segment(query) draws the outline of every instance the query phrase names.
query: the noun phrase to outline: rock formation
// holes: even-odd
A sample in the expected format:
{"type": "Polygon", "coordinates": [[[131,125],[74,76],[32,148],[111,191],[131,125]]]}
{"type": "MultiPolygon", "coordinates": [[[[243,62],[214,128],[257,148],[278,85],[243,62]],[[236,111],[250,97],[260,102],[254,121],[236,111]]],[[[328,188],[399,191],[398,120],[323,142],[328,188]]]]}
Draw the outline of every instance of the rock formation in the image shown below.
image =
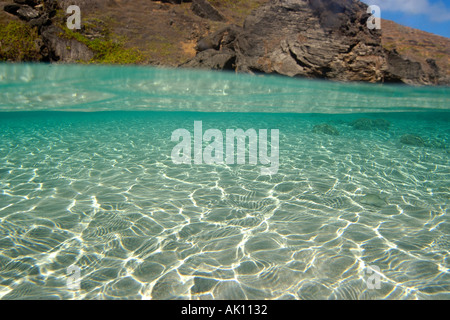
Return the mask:
{"type": "MultiPolygon", "coordinates": [[[[229,11],[224,11],[223,3],[216,8],[207,0],[163,0],[150,6],[143,2],[107,0],[9,0],[0,3],[5,11],[16,16],[38,30],[41,61],[77,62],[91,60],[95,53],[85,44],[73,38],[61,36],[61,15],[55,16],[58,7],[64,12],[69,5],[79,5],[83,13],[88,12],[92,19],[102,20],[105,16],[99,14],[110,9],[119,12],[115,18],[120,20],[120,14],[126,17],[125,21],[133,21],[135,27],[128,32],[128,23],[124,23],[113,31],[122,32],[121,37],[127,38],[133,47],[137,44],[150,52],[148,42],[155,41],[160,36],[172,46],[170,50],[145,62],[160,65],[164,57],[180,56],[180,52],[187,52],[186,57],[170,65],[175,67],[195,54],[194,44],[197,56],[180,65],[181,67],[200,68],[255,73],[271,73],[297,77],[324,78],[345,81],[394,82],[413,84],[431,84],[450,85],[450,75],[445,59],[437,58],[436,54],[446,55],[447,42],[444,37],[437,46],[442,51],[419,52],[421,58],[417,61],[417,56],[404,54],[401,46],[398,53],[392,43],[406,32],[389,35],[389,45],[382,46],[382,30],[369,30],[367,23],[369,16],[366,5],[358,0],[269,0],[248,15],[242,27],[225,23],[233,20],[229,11]],[[174,10],[186,2],[192,3],[189,10],[174,10]],[[190,26],[194,30],[180,36],[180,27],[184,30],[190,26]],[[147,10],[143,16],[135,12],[142,7],[147,10]],[[147,12],[159,21],[153,21],[146,16],[147,12]],[[162,28],[166,28],[164,36],[158,35],[162,28]],[[205,36],[207,30],[218,30],[205,36]]],[[[92,41],[91,36],[82,25],[81,34],[92,41]]],[[[158,51],[161,46],[155,46],[154,51],[158,51]]]]}
{"type": "Polygon", "coordinates": [[[197,46],[198,52],[197,56],[183,65],[184,67],[218,69],[229,69],[243,72],[268,73],[316,78],[327,78],[346,81],[390,82],[401,82],[411,84],[432,84],[439,73],[436,69],[433,74],[425,74],[419,63],[406,60],[395,51],[387,51],[381,47],[381,30],[370,30],[367,26],[368,15],[366,5],[357,0],[270,0],[247,17],[242,29],[231,25],[200,40],[197,46]]]}
{"type": "Polygon", "coordinates": [[[7,5],[3,8],[7,12],[16,15],[22,20],[26,21],[31,27],[36,27],[40,36],[39,42],[41,58],[42,61],[56,62],[54,61],[68,62],[89,61],[94,55],[92,51],[84,44],[74,39],[67,39],[60,36],[62,30],[53,24],[51,19],[55,16],[59,3],[55,0],[43,0],[42,2],[37,0],[14,0],[15,4],[7,5]]]}
{"type": "Polygon", "coordinates": [[[226,20],[224,16],[213,6],[207,1],[205,0],[193,0],[192,3],[191,10],[197,15],[203,18],[212,19],[210,20],[217,21],[224,21],[226,20]]]}
{"type": "Polygon", "coordinates": [[[379,130],[386,131],[388,130],[390,126],[390,122],[384,119],[377,119],[361,118],[353,121],[349,124],[356,130],[379,130]]]}
{"type": "Polygon", "coordinates": [[[407,145],[419,147],[426,147],[440,149],[447,149],[446,141],[442,139],[432,138],[427,138],[425,139],[418,135],[414,134],[406,134],[400,137],[400,143],[407,145]]]}
{"type": "Polygon", "coordinates": [[[421,146],[419,147],[425,146],[426,143],[425,143],[424,139],[417,135],[411,134],[405,134],[407,135],[403,135],[400,139],[400,142],[403,144],[414,146],[421,146]]]}
{"type": "Polygon", "coordinates": [[[335,136],[339,135],[339,131],[334,127],[331,125],[326,123],[322,123],[322,124],[315,125],[313,128],[313,132],[316,133],[320,133],[329,135],[333,135],[335,136]]]}

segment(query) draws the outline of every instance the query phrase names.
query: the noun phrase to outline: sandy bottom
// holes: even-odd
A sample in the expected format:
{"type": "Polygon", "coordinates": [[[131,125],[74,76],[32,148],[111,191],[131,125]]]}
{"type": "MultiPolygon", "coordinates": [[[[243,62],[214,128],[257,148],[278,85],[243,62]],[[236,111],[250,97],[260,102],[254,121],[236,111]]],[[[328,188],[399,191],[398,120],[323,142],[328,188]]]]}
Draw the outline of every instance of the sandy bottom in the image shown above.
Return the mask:
{"type": "Polygon", "coordinates": [[[4,299],[384,299],[450,299],[449,251],[450,247],[449,201],[450,197],[450,161],[448,145],[450,130],[449,114],[413,114],[377,115],[391,122],[390,130],[354,130],[351,121],[368,115],[216,114],[202,113],[112,112],[108,113],[61,113],[1,114],[0,123],[0,297],[4,299]],[[193,132],[194,120],[202,120],[205,129],[280,129],[280,166],[277,174],[268,177],[260,174],[261,165],[175,165],[170,156],[175,143],[170,140],[172,131],[181,127],[193,132]],[[436,143],[424,146],[407,145],[400,142],[404,134],[415,134],[436,143]],[[68,287],[68,269],[75,265],[80,272],[79,290],[68,287]],[[341,132],[337,136],[313,132],[314,125],[328,123],[341,132]],[[378,270],[379,288],[370,288],[374,282],[369,266],[378,270]]]}

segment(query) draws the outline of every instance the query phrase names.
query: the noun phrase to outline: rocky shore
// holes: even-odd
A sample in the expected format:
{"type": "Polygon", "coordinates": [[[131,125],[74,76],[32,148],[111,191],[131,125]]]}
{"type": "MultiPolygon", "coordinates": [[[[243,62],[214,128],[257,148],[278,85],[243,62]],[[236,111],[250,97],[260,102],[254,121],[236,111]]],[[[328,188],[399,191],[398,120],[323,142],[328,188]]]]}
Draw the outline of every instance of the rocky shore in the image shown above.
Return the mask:
{"type": "Polygon", "coordinates": [[[60,3],[55,0],[46,0],[42,1],[36,0],[14,0],[14,4],[5,5],[3,9],[8,13],[16,16],[27,23],[31,27],[36,29],[39,37],[35,40],[36,46],[36,50],[38,53],[38,60],[44,62],[51,62],[62,61],[67,62],[88,61],[93,58],[93,51],[89,49],[86,45],[75,39],[68,39],[61,36],[63,30],[56,25],[54,21],[58,9],[60,9],[60,3]]]}
{"type": "MultiPolygon", "coordinates": [[[[329,1],[273,0],[262,6],[247,17],[242,28],[230,25],[207,37],[200,40],[198,46],[199,54],[184,65],[191,67],[204,67],[221,70],[226,69],[248,72],[274,73],[290,76],[300,76],[316,78],[325,78],[348,81],[389,82],[400,82],[412,84],[438,84],[447,82],[441,75],[439,68],[434,68],[434,72],[426,73],[418,62],[414,62],[401,56],[397,51],[384,49],[381,45],[381,30],[371,30],[366,26],[369,16],[366,5],[359,1],[339,0],[329,1]]],[[[429,59],[429,65],[435,65],[435,60],[429,59]]]]}
{"type": "MultiPolygon", "coordinates": [[[[387,48],[383,43],[383,30],[367,28],[367,5],[357,0],[275,0],[265,1],[247,15],[241,25],[236,24],[224,8],[219,6],[224,1],[190,0],[165,0],[147,3],[148,9],[158,19],[156,23],[168,23],[168,28],[178,29],[178,49],[168,33],[163,33],[161,24],[159,45],[148,52],[166,56],[174,55],[175,66],[190,68],[200,68],[241,72],[277,74],[294,77],[324,78],[342,81],[388,82],[429,85],[446,85],[450,84],[449,69],[431,55],[423,61],[416,61],[405,54],[401,54],[396,48],[387,48]],[[193,30],[189,35],[184,31],[190,24],[193,30]]],[[[113,62],[160,64],[157,59],[145,59],[146,50],[135,50],[130,45],[122,47],[120,43],[109,38],[112,32],[104,28],[104,16],[92,16],[97,12],[105,12],[109,9],[132,6],[130,1],[42,0],[15,0],[0,3],[0,8],[9,15],[16,17],[38,33],[35,39],[36,53],[31,60],[53,62],[113,62]],[[88,29],[84,24],[83,29],[70,32],[64,26],[65,10],[69,4],[79,5],[84,12],[89,12],[92,23],[88,29]],[[106,55],[99,54],[98,50],[112,51],[104,45],[114,47],[116,58],[100,59],[106,55]]],[[[135,33],[137,47],[145,48],[145,42],[153,44],[155,36],[146,31],[144,23],[140,30],[141,35],[135,33]]],[[[131,20],[117,30],[118,34],[132,24],[131,20]]],[[[124,18],[134,14],[124,14],[124,18]]],[[[15,60],[10,57],[2,60],[15,60]]],[[[128,44],[134,42],[128,38],[128,44]]],[[[147,23],[152,23],[150,18],[147,23]]]]}

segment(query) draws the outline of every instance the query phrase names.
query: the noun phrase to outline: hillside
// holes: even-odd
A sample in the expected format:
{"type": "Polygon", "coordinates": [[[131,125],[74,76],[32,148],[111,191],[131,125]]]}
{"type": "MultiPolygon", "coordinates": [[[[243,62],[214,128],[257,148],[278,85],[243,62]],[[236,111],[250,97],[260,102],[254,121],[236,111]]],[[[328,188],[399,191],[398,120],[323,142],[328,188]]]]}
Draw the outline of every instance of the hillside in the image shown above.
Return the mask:
{"type": "MultiPolygon", "coordinates": [[[[231,25],[243,27],[245,20],[253,10],[265,4],[268,0],[210,0],[209,2],[220,12],[224,19],[220,21],[203,18],[193,12],[191,1],[171,0],[160,1],[142,0],[59,0],[55,16],[51,17],[51,29],[47,26],[39,26],[31,28],[36,34],[25,28],[17,28],[30,23],[4,11],[5,6],[15,4],[12,0],[0,1],[0,39],[0,60],[44,61],[114,63],[132,63],[171,66],[178,66],[195,57],[197,53],[196,48],[197,42],[206,36],[231,25]],[[63,9],[72,3],[81,6],[82,22],[82,31],[73,32],[64,27],[66,16],[63,9]],[[12,37],[20,38],[20,48],[15,48],[19,42],[12,37]],[[26,36],[19,34],[25,32],[26,36]]],[[[391,21],[383,20],[381,34],[381,42],[384,49],[398,52],[401,57],[411,61],[420,63],[425,73],[434,73],[439,70],[442,83],[448,84],[450,77],[450,39],[399,25],[391,21]]],[[[44,4],[53,2],[45,0],[44,4]]],[[[23,0],[15,2],[28,2],[23,0]]]]}
{"type": "Polygon", "coordinates": [[[429,66],[426,60],[430,58],[435,60],[437,65],[442,69],[449,78],[450,76],[450,39],[448,38],[433,34],[420,30],[401,25],[389,20],[382,20],[382,45],[388,49],[395,49],[402,55],[410,59],[421,63],[425,70],[429,71],[429,66]]]}
{"type": "MultiPolygon", "coordinates": [[[[112,39],[123,44],[125,48],[136,49],[141,53],[138,63],[171,66],[177,66],[196,55],[195,46],[197,41],[209,33],[213,32],[229,23],[241,25],[248,14],[254,9],[268,0],[215,0],[211,1],[222,13],[227,19],[222,22],[214,21],[197,16],[190,10],[191,2],[184,2],[180,4],[174,4],[160,1],[142,0],[74,0],[70,1],[62,0],[58,2],[61,8],[65,8],[72,3],[81,6],[82,26],[81,34],[87,35],[89,39],[112,39]]],[[[4,26],[12,21],[16,21],[25,24],[21,19],[4,11],[4,5],[14,4],[13,0],[0,1],[0,25],[4,26]]],[[[58,14],[53,20],[56,25],[63,27],[65,22],[63,9],[59,9],[58,14]]]]}

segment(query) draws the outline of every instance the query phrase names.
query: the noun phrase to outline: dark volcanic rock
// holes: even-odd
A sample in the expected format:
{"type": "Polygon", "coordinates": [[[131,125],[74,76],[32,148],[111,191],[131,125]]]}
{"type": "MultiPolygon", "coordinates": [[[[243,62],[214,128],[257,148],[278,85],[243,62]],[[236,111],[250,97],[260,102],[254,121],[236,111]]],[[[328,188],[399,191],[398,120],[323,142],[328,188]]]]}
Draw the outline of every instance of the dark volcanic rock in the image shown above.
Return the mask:
{"type": "Polygon", "coordinates": [[[47,26],[51,24],[51,20],[50,19],[48,13],[45,13],[35,19],[31,19],[29,22],[29,25],[33,27],[36,27],[40,30],[43,26],[47,26]]]}
{"type": "Polygon", "coordinates": [[[20,17],[20,18],[24,20],[29,21],[32,19],[35,19],[39,17],[39,12],[36,10],[28,6],[24,5],[17,10],[16,15],[20,17]]]}
{"type": "Polygon", "coordinates": [[[230,25],[211,34],[200,40],[197,44],[196,49],[198,52],[197,56],[193,59],[182,65],[183,67],[194,68],[201,68],[217,70],[236,70],[236,53],[234,49],[235,42],[237,37],[242,30],[239,26],[230,25]]]}
{"type": "Polygon", "coordinates": [[[161,2],[165,3],[180,4],[182,3],[182,0],[162,0],[161,2]]]}
{"type": "Polygon", "coordinates": [[[192,2],[192,0],[151,0],[154,1],[160,1],[164,3],[179,4],[181,4],[183,2],[192,2]]]}
{"type": "Polygon", "coordinates": [[[195,14],[203,18],[209,19],[215,21],[225,21],[225,17],[214,7],[207,1],[205,0],[193,0],[192,2],[191,9],[195,14]]]}
{"type": "Polygon", "coordinates": [[[380,82],[388,81],[412,83],[427,83],[426,78],[420,64],[404,59],[394,51],[387,51],[381,47],[381,30],[369,30],[366,24],[369,16],[366,5],[357,0],[271,0],[254,11],[246,18],[243,29],[235,35],[235,39],[230,45],[218,47],[216,42],[205,42],[203,38],[198,44],[198,49],[215,49],[216,53],[209,51],[209,59],[202,53],[186,64],[206,68],[213,64],[208,59],[214,60],[216,54],[221,54],[221,50],[233,50],[236,56],[235,71],[273,73],[291,76],[301,76],[319,78],[329,78],[338,80],[380,82]]]}
{"type": "Polygon", "coordinates": [[[42,38],[47,48],[51,48],[51,52],[49,55],[49,60],[52,61],[68,62],[71,63],[82,61],[86,62],[92,59],[94,55],[93,51],[84,44],[74,39],[65,39],[58,36],[63,31],[55,26],[51,25],[45,29],[42,33],[42,38]]]}
{"type": "Polygon", "coordinates": [[[19,4],[5,5],[4,7],[4,11],[17,16],[21,19],[27,21],[38,18],[40,14],[39,15],[39,11],[36,10],[28,5],[23,4],[21,3],[25,3],[28,1],[22,1],[18,0],[20,1],[14,1],[19,4]]]}
{"type": "Polygon", "coordinates": [[[15,0],[16,4],[9,5],[5,5],[3,9],[7,12],[15,15],[19,17],[19,18],[28,22],[39,18],[43,14],[50,18],[54,16],[58,7],[58,2],[55,0],[45,0],[41,1],[23,0],[15,0]],[[42,6],[36,7],[39,3],[42,6]]]}
{"type": "MultiPolygon", "coordinates": [[[[234,52],[234,43],[237,37],[242,30],[243,29],[237,26],[231,25],[221,29],[216,32],[205,37],[199,40],[195,49],[199,52],[210,49],[219,50],[232,51],[234,52]]],[[[211,52],[212,56],[213,55],[218,53],[211,52]]],[[[194,60],[191,61],[194,62],[194,60]]]]}
{"type": "Polygon", "coordinates": [[[36,6],[41,3],[40,2],[39,0],[14,0],[14,2],[18,4],[32,6],[32,7],[36,6]]]}
{"type": "Polygon", "coordinates": [[[400,142],[407,145],[420,147],[424,147],[440,149],[447,149],[446,141],[444,140],[439,139],[435,138],[429,138],[425,139],[417,135],[413,134],[405,134],[400,138],[400,142]]]}
{"type": "Polygon", "coordinates": [[[222,49],[227,50],[233,50],[234,52],[235,41],[240,33],[242,32],[242,28],[234,25],[231,25],[221,29],[214,33],[203,38],[198,42],[197,47],[197,51],[207,50],[203,48],[211,49],[220,50],[222,49]]]}
{"type": "Polygon", "coordinates": [[[205,37],[198,42],[195,48],[197,51],[198,52],[204,51],[210,49],[218,50],[220,47],[220,42],[218,41],[214,41],[215,39],[211,37],[205,37]]]}
{"type": "Polygon", "coordinates": [[[20,5],[12,4],[13,5],[9,4],[11,5],[5,5],[4,7],[4,11],[9,13],[12,14],[16,14],[17,12],[21,7],[20,5]]]}
{"type": "Polygon", "coordinates": [[[351,126],[356,130],[384,130],[384,131],[388,130],[390,126],[390,122],[386,120],[382,119],[377,119],[361,118],[351,122],[351,126]]]}
{"type": "Polygon", "coordinates": [[[391,81],[394,80],[398,80],[403,82],[412,84],[426,82],[426,76],[420,64],[420,63],[411,61],[403,58],[395,51],[386,51],[386,58],[388,65],[389,77],[391,81]]]}
{"type": "Polygon", "coordinates": [[[197,55],[197,59],[190,61],[183,65],[184,67],[193,68],[200,68],[198,67],[214,70],[234,70],[235,66],[236,56],[233,51],[227,51],[223,50],[219,51],[219,52],[213,49],[208,49],[201,52],[197,55]]]}
{"type": "Polygon", "coordinates": [[[321,133],[331,135],[335,135],[335,136],[339,135],[339,131],[334,127],[326,123],[322,123],[324,124],[315,125],[313,128],[313,132],[316,133],[321,133]]]}
{"type": "Polygon", "coordinates": [[[403,144],[414,146],[425,146],[425,141],[419,136],[412,134],[406,134],[401,137],[400,142],[403,144]]]}
{"type": "MultiPolygon", "coordinates": [[[[441,83],[441,78],[445,78],[445,75],[441,73],[441,71],[439,67],[437,66],[436,61],[437,60],[429,58],[425,60],[427,61],[426,62],[429,67],[431,71],[429,76],[430,80],[433,84],[441,84],[441,83]]],[[[443,84],[445,84],[445,80],[444,82],[443,84]]]]}
{"type": "Polygon", "coordinates": [[[43,5],[45,12],[46,12],[52,17],[56,14],[56,10],[60,7],[58,1],[59,0],[43,0],[43,5]]]}
{"type": "MultiPolygon", "coordinates": [[[[53,62],[54,61],[75,63],[82,61],[86,62],[92,59],[94,55],[93,51],[84,44],[74,39],[68,39],[59,36],[64,31],[52,24],[51,18],[55,16],[58,5],[58,0],[52,0],[35,1],[31,0],[15,0],[16,4],[4,6],[5,11],[15,15],[24,20],[32,27],[36,27],[39,32],[40,38],[36,41],[36,45],[39,49],[41,55],[40,60],[53,62]],[[41,3],[44,5],[38,9],[39,11],[31,7],[41,3]]],[[[89,0],[73,0],[77,5],[82,4],[89,5],[89,0]]],[[[61,0],[60,4],[66,6],[69,0],[61,0]]]]}

